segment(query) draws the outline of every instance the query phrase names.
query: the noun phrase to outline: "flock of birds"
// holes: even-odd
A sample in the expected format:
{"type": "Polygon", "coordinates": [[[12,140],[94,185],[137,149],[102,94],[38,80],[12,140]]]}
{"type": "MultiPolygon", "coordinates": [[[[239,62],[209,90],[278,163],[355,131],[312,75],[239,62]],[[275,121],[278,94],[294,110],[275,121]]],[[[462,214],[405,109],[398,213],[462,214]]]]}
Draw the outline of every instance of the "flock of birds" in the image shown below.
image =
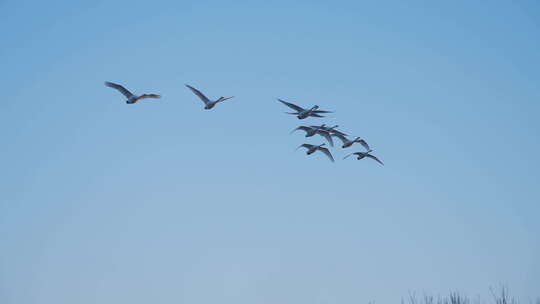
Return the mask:
{"type": "MultiPolygon", "coordinates": [[[[359,136],[352,140],[347,138],[348,134],[342,132],[336,129],[338,125],[329,127],[325,124],[322,125],[300,126],[294,129],[291,133],[300,130],[306,132],[305,137],[311,137],[315,135],[319,135],[325,138],[332,148],[334,145],[333,140],[334,136],[343,142],[342,148],[347,148],[358,142],[367,151],[361,152],[355,152],[347,155],[343,158],[345,159],[352,155],[356,155],[358,160],[365,158],[370,158],[383,165],[383,163],[375,156],[371,154],[372,150],[366,141],[359,136]]],[[[311,117],[324,118],[322,114],[334,112],[324,110],[320,110],[318,105],[308,108],[304,108],[295,104],[279,99],[277,100],[296,112],[285,112],[285,113],[294,115],[300,120],[311,117]]],[[[158,94],[148,94],[136,95],[132,93],[127,89],[121,85],[110,82],[105,82],[106,86],[116,89],[127,98],[126,103],[133,104],[144,99],[158,99],[162,96],[158,94]]],[[[225,97],[220,97],[214,101],[210,99],[197,89],[187,84],[185,86],[188,88],[205,104],[204,109],[208,110],[213,108],[219,103],[235,96],[225,97]]],[[[305,143],[296,148],[307,148],[306,154],[310,155],[318,151],[324,153],[334,163],[334,158],[329,149],[325,147],[325,143],[318,145],[307,144],[305,143]]]]}

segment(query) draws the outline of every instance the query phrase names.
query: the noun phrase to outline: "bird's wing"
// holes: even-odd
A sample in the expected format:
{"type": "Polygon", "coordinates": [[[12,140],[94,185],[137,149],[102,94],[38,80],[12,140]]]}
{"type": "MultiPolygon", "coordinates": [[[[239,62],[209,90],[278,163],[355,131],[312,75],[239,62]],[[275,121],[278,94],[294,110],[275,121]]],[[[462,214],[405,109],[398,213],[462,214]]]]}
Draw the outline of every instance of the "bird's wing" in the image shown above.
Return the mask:
{"type": "Polygon", "coordinates": [[[368,151],[372,151],[371,150],[368,144],[365,140],[361,139],[360,139],[359,143],[368,151]]]}
{"type": "Polygon", "coordinates": [[[333,113],[332,111],[320,110],[314,110],[311,112],[316,113],[333,113]]]}
{"type": "Polygon", "coordinates": [[[134,96],[131,92],[122,86],[121,85],[106,81],[105,84],[107,86],[115,89],[122,93],[125,97],[130,98],[134,96]]]}
{"type": "Polygon", "coordinates": [[[373,159],[378,162],[382,165],[384,165],[378,158],[370,154],[368,154],[365,156],[373,159]]]}
{"type": "Polygon", "coordinates": [[[301,112],[305,110],[301,107],[291,103],[285,101],[280,99],[276,99],[279,101],[289,107],[297,111],[297,112],[301,112]]]}
{"type": "Polygon", "coordinates": [[[318,149],[322,152],[327,155],[329,159],[333,162],[335,161],[332,155],[328,149],[327,148],[319,147],[318,149]]]}
{"type": "Polygon", "coordinates": [[[229,99],[234,98],[234,96],[229,96],[231,97],[225,97],[220,100],[220,102],[222,102],[229,99]]]}
{"type": "Polygon", "coordinates": [[[321,118],[325,116],[323,116],[312,112],[311,114],[310,112],[310,116],[316,117],[320,117],[321,118]]]}
{"type": "Polygon", "coordinates": [[[210,101],[203,93],[191,86],[186,84],[185,86],[187,87],[196,95],[206,104],[210,103],[210,101]]]}
{"type": "Polygon", "coordinates": [[[139,100],[146,99],[148,98],[157,99],[161,98],[161,95],[157,94],[144,94],[140,96],[136,99],[139,100]]]}
{"type": "Polygon", "coordinates": [[[356,154],[357,156],[358,152],[353,152],[355,153],[351,153],[345,156],[343,159],[345,159],[351,156],[351,155],[355,155],[356,154]]]}
{"type": "Polygon", "coordinates": [[[302,130],[306,132],[306,133],[310,131],[311,129],[310,127],[304,126],[300,126],[296,128],[289,133],[291,134],[297,130],[302,130]]]}
{"type": "Polygon", "coordinates": [[[303,144],[299,146],[299,148],[298,146],[296,150],[302,147],[309,149],[312,147],[313,147],[313,145],[307,144],[303,144]]]}
{"type": "Polygon", "coordinates": [[[320,130],[318,131],[317,132],[317,133],[326,139],[332,147],[334,146],[332,138],[329,132],[320,130]]]}
{"type": "Polygon", "coordinates": [[[339,134],[343,136],[347,136],[350,135],[343,132],[333,129],[330,129],[329,131],[335,134],[339,134]]]}
{"type": "Polygon", "coordinates": [[[337,137],[344,143],[342,144],[345,144],[349,142],[349,141],[344,135],[337,133],[331,133],[332,136],[337,137]]]}

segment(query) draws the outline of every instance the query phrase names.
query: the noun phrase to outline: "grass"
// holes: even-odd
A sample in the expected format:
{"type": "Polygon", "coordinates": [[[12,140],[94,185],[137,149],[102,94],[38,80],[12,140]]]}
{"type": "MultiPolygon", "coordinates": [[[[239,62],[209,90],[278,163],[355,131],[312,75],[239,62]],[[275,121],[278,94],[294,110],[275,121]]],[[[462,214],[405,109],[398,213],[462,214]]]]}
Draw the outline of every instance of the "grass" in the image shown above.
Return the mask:
{"type": "MultiPolygon", "coordinates": [[[[516,298],[510,295],[506,287],[501,287],[497,292],[492,288],[490,288],[492,299],[488,301],[483,301],[480,297],[473,299],[470,298],[457,292],[452,292],[446,296],[440,296],[436,297],[429,295],[423,295],[422,297],[418,297],[414,294],[410,294],[407,299],[402,299],[401,304],[471,304],[484,304],[488,303],[499,304],[521,304],[516,298]]],[[[534,301],[525,302],[525,304],[540,304],[540,297],[534,301]]]]}

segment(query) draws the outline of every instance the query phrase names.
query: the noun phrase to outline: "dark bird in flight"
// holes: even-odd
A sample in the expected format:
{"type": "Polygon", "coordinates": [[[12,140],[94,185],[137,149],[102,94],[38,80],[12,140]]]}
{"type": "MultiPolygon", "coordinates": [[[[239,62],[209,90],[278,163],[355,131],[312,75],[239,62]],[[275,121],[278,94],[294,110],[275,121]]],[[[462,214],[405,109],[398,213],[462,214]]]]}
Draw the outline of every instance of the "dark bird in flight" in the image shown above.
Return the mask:
{"type": "Polygon", "coordinates": [[[298,119],[304,119],[310,116],[315,117],[325,117],[319,114],[323,113],[334,113],[330,111],[320,110],[318,110],[320,106],[316,105],[309,109],[305,109],[299,106],[285,101],[280,99],[277,100],[292,109],[296,111],[297,112],[285,112],[288,114],[296,115],[298,119]]]}
{"type": "Polygon", "coordinates": [[[317,151],[321,151],[322,152],[333,162],[334,162],[334,159],[332,155],[328,149],[321,146],[325,145],[324,143],[320,145],[303,144],[296,149],[298,149],[302,147],[307,149],[307,150],[306,154],[308,155],[312,154],[317,151]]]}
{"type": "Polygon", "coordinates": [[[306,132],[305,137],[310,137],[316,135],[314,134],[318,134],[326,139],[333,148],[333,142],[331,134],[327,131],[326,131],[319,127],[300,126],[291,131],[291,133],[292,133],[298,130],[301,130],[306,132]]]}
{"type": "Polygon", "coordinates": [[[370,150],[366,152],[358,152],[352,153],[344,157],[344,159],[352,155],[356,155],[358,156],[357,158],[358,160],[362,159],[366,157],[370,158],[376,161],[382,165],[384,165],[378,158],[373,155],[372,155],[368,153],[373,152],[370,150]]]}
{"type": "Polygon", "coordinates": [[[323,125],[317,126],[310,126],[316,128],[318,128],[317,127],[329,132],[332,134],[339,134],[344,136],[348,136],[348,134],[344,133],[335,129],[340,126],[336,125],[335,125],[331,127],[327,127],[324,123],[323,125]]]}
{"type": "Polygon", "coordinates": [[[205,105],[204,109],[211,109],[218,103],[234,97],[235,96],[227,97],[220,96],[218,99],[213,101],[206,97],[203,93],[191,86],[186,84],[185,86],[188,88],[203,101],[205,105]]]}
{"type": "Polygon", "coordinates": [[[349,140],[346,136],[336,133],[332,133],[332,136],[339,138],[343,143],[342,148],[346,148],[351,146],[355,143],[360,143],[367,151],[371,151],[371,150],[367,142],[363,139],[360,138],[362,137],[357,137],[353,140],[349,140]]]}
{"type": "Polygon", "coordinates": [[[127,98],[126,103],[129,104],[133,104],[143,99],[152,98],[152,99],[156,99],[161,98],[161,96],[157,94],[143,94],[138,96],[133,94],[128,90],[121,85],[106,81],[105,84],[107,86],[113,88],[117,90],[121,93],[127,98]]]}

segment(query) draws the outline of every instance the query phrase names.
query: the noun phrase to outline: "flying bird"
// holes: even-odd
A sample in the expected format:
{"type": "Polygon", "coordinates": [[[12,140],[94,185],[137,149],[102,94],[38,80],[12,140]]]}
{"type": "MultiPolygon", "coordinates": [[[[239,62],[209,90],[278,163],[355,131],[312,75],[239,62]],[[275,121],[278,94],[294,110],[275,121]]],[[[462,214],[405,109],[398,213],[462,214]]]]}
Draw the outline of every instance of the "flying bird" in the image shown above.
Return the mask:
{"type": "Polygon", "coordinates": [[[319,127],[300,126],[289,132],[292,133],[298,130],[301,130],[306,132],[305,137],[310,137],[316,135],[314,134],[318,134],[326,139],[333,148],[334,145],[333,140],[331,134],[327,131],[326,131],[319,127]]]}
{"type": "Polygon", "coordinates": [[[340,139],[343,143],[342,148],[346,148],[351,146],[355,143],[360,143],[367,151],[371,151],[371,150],[367,142],[363,139],[360,138],[362,137],[357,137],[353,140],[352,141],[347,138],[346,136],[336,133],[332,133],[331,135],[340,139]]]}
{"type": "Polygon", "coordinates": [[[384,165],[378,158],[373,155],[369,154],[373,150],[370,150],[366,152],[358,152],[352,153],[344,157],[344,159],[345,159],[352,155],[356,155],[358,156],[357,158],[358,160],[362,159],[366,157],[370,158],[376,161],[382,165],[384,165]]]}
{"type": "Polygon", "coordinates": [[[156,99],[161,98],[161,96],[157,94],[143,94],[138,96],[133,94],[128,90],[121,85],[106,81],[105,84],[107,86],[113,88],[117,90],[121,93],[127,98],[126,103],[129,104],[133,104],[143,99],[152,98],[152,99],[156,99]]]}
{"type": "Polygon", "coordinates": [[[335,125],[331,127],[327,127],[324,123],[323,125],[317,126],[310,126],[315,128],[317,127],[329,132],[333,134],[339,134],[344,136],[348,136],[349,135],[338,130],[335,129],[340,126],[336,125],[335,125]]]}
{"type": "Polygon", "coordinates": [[[283,100],[279,99],[277,100],[292,109],[296,111],[297,112],[285,112],[288,114],[296,115],[298,119],[304,119],[311,116],[314,117],[325,117],[319,114],[323,113],[334,113],[330,111],[320,110],[318,110],[320,106],[316,105],[309,109],[305,109],[297,105],[285,101],[283,100]]]}
{"type": "Polygon", "coordinates": [[[317,151],[321,151],[322,152],[333,162],[334,162],[334,159],[332,155],[328,149],[323,147],[321,147],[325,145],[324,143],[320,145],[303,144],[296,149],[298,149],[302,147],[307,149],[307,150],[306,154],[308,155],[312,154],[317,151]]]}
{"type": "Polygon", "coordinates": [[[204,109],[211,109],[218,103],[234,97],[235,96],[227,97],[220,96],[218,99],[213,101],[206,97],[203,93],[191,86],[186,84],[185,86],[188,88],[196,95],[205,103],[205,105],[204,109]]]}

